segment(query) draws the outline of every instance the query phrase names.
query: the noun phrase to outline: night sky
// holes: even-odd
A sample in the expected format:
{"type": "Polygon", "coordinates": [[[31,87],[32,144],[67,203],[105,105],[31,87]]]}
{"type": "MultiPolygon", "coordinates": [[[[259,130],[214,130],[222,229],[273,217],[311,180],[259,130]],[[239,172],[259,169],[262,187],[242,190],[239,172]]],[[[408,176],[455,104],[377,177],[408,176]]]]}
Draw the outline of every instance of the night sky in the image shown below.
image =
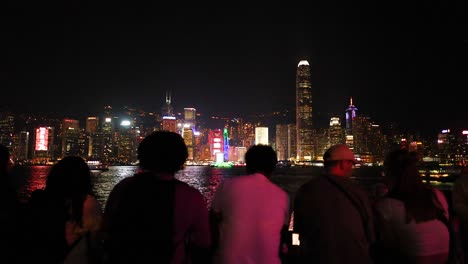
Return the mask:
{"type": "Polygon", "coordinates": [[[186,107],[193,107],[205,115],[242,115],[295,108],[295,70],[300,59],[307,59],[311,65],[315,125],[325,127],[331,114],[343,116],[351,95],[358,110],[358,114],[368,115],[378,122],[396,121],[404,128],[423,130],[437,130],[451,126],[468,128],[468,97],[464,96],[467,86],[467,51],[468,41],[466,20],[462,1],[424,1],[401,4],[387,1],[383,4],[349,4],[297,6],[292,9],[272,2],[261,7],[229,7],[201,6],[194,8],[179,6],[145,5],[111,2],[100,4],[71,1],[49,4],[45,0],[32,3],[18,2],[2,8],[0,74],[2,100],[0,107],[20,112],[100,113],[105,105],[112,105],[115,109],[126,105],[150,111],[160,111],[167,90],[171,90],[174,108],[179,111],[186,107]]]}

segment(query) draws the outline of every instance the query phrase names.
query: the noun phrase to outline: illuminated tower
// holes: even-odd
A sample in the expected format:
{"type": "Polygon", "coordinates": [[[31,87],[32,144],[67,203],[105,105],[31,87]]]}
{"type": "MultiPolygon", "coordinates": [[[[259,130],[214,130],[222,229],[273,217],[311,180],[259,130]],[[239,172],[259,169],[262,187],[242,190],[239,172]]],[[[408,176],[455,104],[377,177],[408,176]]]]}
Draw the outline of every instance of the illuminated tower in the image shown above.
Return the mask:
{"type": "Polygon", "coordinates": [[[346,116],[346,131],[345,129],[346,137],[346,143],[352,150],[354,147],[354,141],[353,126],[353,122],[356,116],[356,111],[358,110],[353,104],[352,96],[350,99],[350,104],[346,110],[345,112],[346,116]]]}
{"type": "Polygon", "coordinates": [[[296,143],[297,151],[297,160],[312,160],[314,155],[313,150],[313,136],[312,113],[312,93],[310,77],[311,77],[309,64],[307,60],[301,60],[297,66],[296,79],[296,135],[297,145],[296,143]]]}
{"type": "Polygon", "coordinates": [[[328,129],[329,131],[329,143],[327,147],[327,148],[333,145],[338,144],[343,144],[345,140],[344,139],[344,132],[341,126],[341,122],[339,117],[331,117],[330,121],[330,125],[328,129]]]}
{"type": "Polygon", "coordinates": [[[99,122],[99,118],[94,116],[92,117],[87,117],[86,122],[86,132],[91,134],[92,133],[96,133],[98,129],[99,122]]]}
{"type": "Polygon", "coordinates": [[[166,92],[165,104],[164,105],[162,108],[162,116],[174,116],[173,107],[171,104],[171,96],[170,92],[166,92]]]}
{"type": "Polygon", "coordinates": [[[228,157],[229,143],[228,129],[225,127],[223,130],[224,147],[224,161],[228,161],[228,157]]]}
{"type": "Polygon", "coordinates": [[[114,151],[114,133],[115,129],[114,127],[114,123],[112,119],[112,108],[111,106],[107,106],[104,110],[104,117],[103,121],[101,125],[102,139],[101,150],[98,152],[103,153],[99,155],[103,160],[107,162],[112,160],[115,156],[114,151]]]}

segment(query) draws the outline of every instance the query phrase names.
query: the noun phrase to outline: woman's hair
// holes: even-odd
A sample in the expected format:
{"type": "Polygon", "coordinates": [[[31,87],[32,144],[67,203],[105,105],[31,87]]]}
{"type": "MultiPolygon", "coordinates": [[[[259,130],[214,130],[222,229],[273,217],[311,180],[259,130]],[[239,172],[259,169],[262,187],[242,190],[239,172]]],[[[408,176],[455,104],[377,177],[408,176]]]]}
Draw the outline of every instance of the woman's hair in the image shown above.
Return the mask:
{"type": "Polygon", "coordinates": [[[443,209],[436,205],[436,198],[432,189],[422,182],[423,180],[419,172],[418,161],[416,153],[403,149],[397,149],[390,152],[385,159],[384,164],[385,176],[388,177],[391,182],[390,190],[388,196],[402,201],[405,205],[406,211],[406,221],[408,222],[413,219],[417,222],[421,222],[431,220],[436,218],[438,214],[442,213],[443,209]]]}
{"type": "Polygon", "coordinates": [[[54,165],[47,176],[45,191],[55,199],[62,200],[64,204],[69,203],[68,205],[71,206],[71,217],[78,222],[81,222],[83,212],[82,210],[83,204],[88,194],[92,194],[91,172],[86,162],[82,158],[75,156],[67,156],[54,165]]]}

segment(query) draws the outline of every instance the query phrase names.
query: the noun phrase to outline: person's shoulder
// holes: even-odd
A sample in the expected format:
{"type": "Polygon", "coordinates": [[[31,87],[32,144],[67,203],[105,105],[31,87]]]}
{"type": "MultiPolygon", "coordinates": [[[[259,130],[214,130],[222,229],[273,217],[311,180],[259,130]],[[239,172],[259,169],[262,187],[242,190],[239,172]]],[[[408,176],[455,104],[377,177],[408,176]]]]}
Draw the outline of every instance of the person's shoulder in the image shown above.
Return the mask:
{"type": "Polygon", "coordinates": [[[95,196],[90,194],[87,194],[86,198],[84,202],[85,206],[92,207],[101,207],[100,203],[99,202],[95,196]]]}
{"type": "Polygon", "coordinates": [[[443,192],[437,188],[431,186],[430,188],[435,195],[439,201],[442,201],[446,203],[447,202],[447,198],[445,194],[443,193],[445,192],[443,192]]]}
{"type": "Polygon", "coordinates": [[[182,193],[187,194],[193,196],[203,196],[199,190],[192,186],[188,184],[187,183],[176,179],[175,181],[176,185],[176,188],[180,188],[182,192],[182,193]]]}
{"type": "Polygon", "coordinates": [[[454,186],[461,185],[467,185],[468,183],[468,175],[459,175],[454,181],[454,186]]]}
{"type": "Polygon", "coordinates": [[[120,194],[125,190],[127,190],[132,189],[135,181],[135,176],[130,176],[121,180],[117,183],[114,186],[111,191],[111,195],[116,196],[114,195],[120,194]]]}
{"type": "Polygon", "coordinates": [[[296,193],[296,197],[305,195],[309,195],[314,194],[316,190],[320,188],[320,182],[324,179],[321,179],[321,176],[317,176],[313,178],[306,181],[306,182],[299,186],[299,187],[296,193]]]}
{"type": "Polygon", "coordinates": [[[134,177],[136,176],[130,176],[128,177],[127,177],[119,181],[115,186],[116,187],[121,187],[128,186],[134,183],[136,178],[134,177]]]}

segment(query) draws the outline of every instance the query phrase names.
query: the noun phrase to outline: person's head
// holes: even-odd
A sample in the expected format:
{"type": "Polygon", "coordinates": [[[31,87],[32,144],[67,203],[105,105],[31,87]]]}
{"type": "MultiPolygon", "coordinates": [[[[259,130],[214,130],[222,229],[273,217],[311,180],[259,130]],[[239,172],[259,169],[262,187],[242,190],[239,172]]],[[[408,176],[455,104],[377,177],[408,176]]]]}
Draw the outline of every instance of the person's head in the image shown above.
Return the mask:
{"type": "Polygon", "coordinates": [[[349,147],[344,144],[337,144],[330,147],[324,154],[323,158],[324,162],[324,166],[328,173],[338,176],[350,177],[352,174],[353,165],[358,163],[355,158],[354,154],[349,148],[349,147]]]}
{"type": "Polygon", "coordinates": [[[91,173],[89,168],[85,161],[81,157],[73,156],[67,156],[62,159],[53,165],[47,177],[46,184],[46,190],[53,194],[65,197],[83,196],[83,195],[92,193],[91,173]]]}
{"type": "Polygon", "coordinates": [[[276,153],[271,146],[265,145],[255,145],[250,147],[246,153],[245,156],[246,169],[248,173],[261,173],[268,177],[270,177],[272,173],[276,167],[277,163],[277,157],[276,153]]]}
{"type": "Polygon", "coordinates": [[[416,154],[405,149],[396,149],[389,152],[386,156],[384,162],[384,169],[385,179],[391,190],[395,190],[399,192],[409,193],[416,190],[417,187],[423,185],[422,179],[419,173],[418,166],[417,166],[419,161],[416,157],[416,154]]]}
{"type": "Polygon", "coordinates": [[[138,157],[141,169],[161,173],[167,173],[174,174],[183,168],[185,162],[188,157],[188,151],[183,138],[178,133],[167,131],[156,131],[144,138],[142,142],[139,144],[138,151],[138,157]]]}

